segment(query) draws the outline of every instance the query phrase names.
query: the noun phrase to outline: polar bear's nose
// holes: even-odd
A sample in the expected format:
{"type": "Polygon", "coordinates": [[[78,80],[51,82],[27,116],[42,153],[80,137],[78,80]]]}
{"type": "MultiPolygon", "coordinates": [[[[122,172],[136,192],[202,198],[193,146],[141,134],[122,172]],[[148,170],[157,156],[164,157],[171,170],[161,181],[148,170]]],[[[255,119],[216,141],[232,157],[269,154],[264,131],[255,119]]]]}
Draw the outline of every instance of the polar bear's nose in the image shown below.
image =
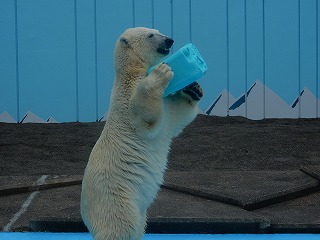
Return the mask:
{"type": "Polygon", "coordinates": [[[173,39],[167,38],[165,40],[166,47],[169,48],[173,45],[174,41],[173,39]]]}

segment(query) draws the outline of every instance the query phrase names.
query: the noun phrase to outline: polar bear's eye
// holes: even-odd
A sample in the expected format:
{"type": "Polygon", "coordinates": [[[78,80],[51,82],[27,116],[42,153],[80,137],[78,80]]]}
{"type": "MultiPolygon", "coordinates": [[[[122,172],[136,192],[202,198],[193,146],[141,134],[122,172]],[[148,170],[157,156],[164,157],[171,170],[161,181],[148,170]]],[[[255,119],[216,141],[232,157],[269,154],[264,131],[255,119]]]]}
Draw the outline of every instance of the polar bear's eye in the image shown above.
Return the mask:
{"type": "Polygon", "coordinates": [[[155,35],[152,33],[147,36],[150,38],[151,38],[155,35]]]}

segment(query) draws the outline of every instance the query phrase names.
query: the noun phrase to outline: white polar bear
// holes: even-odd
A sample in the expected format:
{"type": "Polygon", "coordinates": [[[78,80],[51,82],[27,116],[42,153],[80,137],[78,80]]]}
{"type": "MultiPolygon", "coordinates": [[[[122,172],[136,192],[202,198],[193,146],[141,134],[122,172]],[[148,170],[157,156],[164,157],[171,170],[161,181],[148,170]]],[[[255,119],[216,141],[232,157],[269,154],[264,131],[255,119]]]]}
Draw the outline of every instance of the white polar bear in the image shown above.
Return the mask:
{"type": "Polygon", "coordinates": [[[172,138],[178,135],[184,127],[188,125],[196,116],[198,112],[197,103],[202,96],[202,91],[199,85],[195,83],[167,97],[163,97],[164,90],[173,76],[173,72],[167,64],[159,63],[163,57],[169,53],[173,40],[163,35],[158,30],[143,28],[133,28],[125,31],[116,42],[114,58],[115,64],[115,79],[112,93],[109,113],[102,133],[91,153],[83,178],[81,198],[81,213],[85,224],[93,236],[95,240],[137,240],[142,239],[145,229],[148,207],[153,201],[163,181],[163,175],[166,168],[168,154],[172,138]],[[148,75],[147,71],[152,66],[158,64],[155,69],[148,75]]]}

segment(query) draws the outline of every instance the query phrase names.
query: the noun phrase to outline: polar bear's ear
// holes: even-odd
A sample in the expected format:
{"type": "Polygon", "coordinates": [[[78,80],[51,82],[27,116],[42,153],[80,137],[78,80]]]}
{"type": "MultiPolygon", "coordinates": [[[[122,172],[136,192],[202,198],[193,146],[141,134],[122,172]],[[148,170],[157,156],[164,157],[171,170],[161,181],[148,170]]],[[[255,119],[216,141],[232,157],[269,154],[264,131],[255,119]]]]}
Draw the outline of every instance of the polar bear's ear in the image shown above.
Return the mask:
{"type": "Polygon", "coordinates": [[[128,41],[125,37],[121,37],[120,40],[120,42],[128,46],[129,46],[129,42],[128,41]]]}

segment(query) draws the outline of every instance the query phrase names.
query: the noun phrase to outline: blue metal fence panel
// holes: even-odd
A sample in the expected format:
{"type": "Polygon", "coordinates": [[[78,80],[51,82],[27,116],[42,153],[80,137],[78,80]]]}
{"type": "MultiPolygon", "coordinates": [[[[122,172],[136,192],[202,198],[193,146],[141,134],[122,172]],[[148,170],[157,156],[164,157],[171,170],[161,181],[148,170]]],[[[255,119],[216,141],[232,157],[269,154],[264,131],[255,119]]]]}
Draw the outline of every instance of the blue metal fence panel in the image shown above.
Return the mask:
{"type": "Polygon", "coordinates": [[[206,94],[200,104],[201,109],[208,114],[223,116],[230,115],[239,115],[254,119],[277,117],[319,117],[320,108],[319,99],[319,5],[318,0],[165,0],[124,0],[112,1],[94,0],[90,1],[80,0],[2,0],[0,6],[0,120],[3,112],[7,112],[19,122],[29,110],[46,120],[51,116],[58,121],[98,121],[108,110],[109,100],[114,77],[113,52],[116,39],[127,28],[135,26],[153,27],[175,39],[174,52],[190,40],[197,46],[207,63],[209,70],[200,82],[206,94]]]}
{"type": "Polygon", "coordinates": [[[0,1],[0,113],[7,110],[16,120],[18,117],[18,97],[17,66],[16,57],[17,53],[16,42],[16,35],[15,2],[11,0],[0,1]]]}

